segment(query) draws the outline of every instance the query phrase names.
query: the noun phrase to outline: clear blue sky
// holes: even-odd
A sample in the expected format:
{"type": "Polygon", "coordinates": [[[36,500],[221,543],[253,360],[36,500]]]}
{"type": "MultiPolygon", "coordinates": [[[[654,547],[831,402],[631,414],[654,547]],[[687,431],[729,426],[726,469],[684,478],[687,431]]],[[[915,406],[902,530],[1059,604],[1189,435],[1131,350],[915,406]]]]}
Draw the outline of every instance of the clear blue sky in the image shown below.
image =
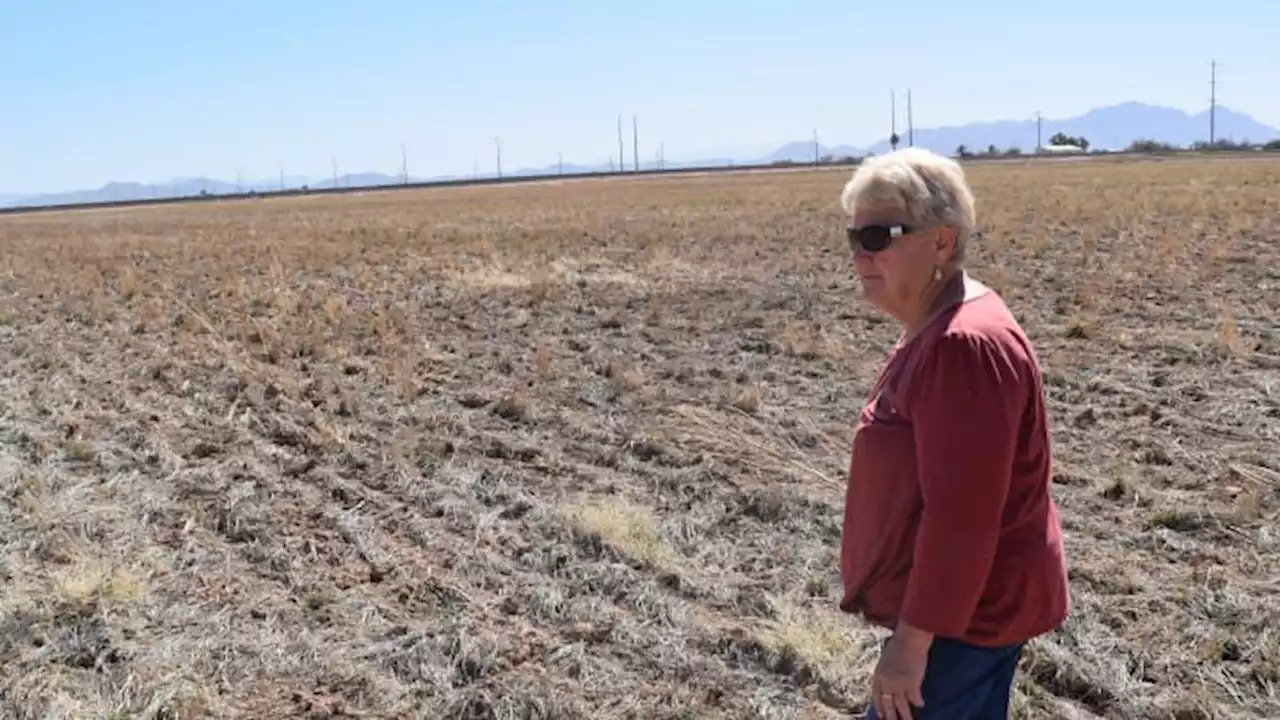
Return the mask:
{"type": "Polygon", "coordinates": [[[616,114],[629,116],[638,114],[642,157],[652,158],[660,139],[672,160],[728,151],[766,151],[819,130],[824,143],[869,144],[886,134],[889,87],[912,88],[917,128],[990,119],[1074,116],[1097,106],[1133,99],[1197,112],[1208,106],[1209,59],[1221,59],[1221,102],[1280,127],[1279,1],[1224,0],[1206,5],[1088,0],[1067,3],[832,0],[575,1],[297,0],[198,2],[157,0],[0,2],[0,194],[91,188],[111,180],[165,182],[175,177],[274,178],[280,173],[328,178],[335,155],[341,172],[399,172],[401,141],[408,145],[410,173],[418,175],[493,169],[495,136],[502,136],[504,168],[548,165],[563,151],[566,161],[599,162],[616,153],[616,114]]]}

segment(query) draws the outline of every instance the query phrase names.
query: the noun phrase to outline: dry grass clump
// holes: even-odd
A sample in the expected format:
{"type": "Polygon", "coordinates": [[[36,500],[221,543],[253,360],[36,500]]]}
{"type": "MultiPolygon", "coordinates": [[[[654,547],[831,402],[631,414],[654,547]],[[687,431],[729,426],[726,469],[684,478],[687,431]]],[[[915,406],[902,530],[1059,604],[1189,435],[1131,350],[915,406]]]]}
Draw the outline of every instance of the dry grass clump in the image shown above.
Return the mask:
{"type": "MultiPolygon", "coordinates": [[[[857,300],[835,200],[845,170],[537,184],[0,217],[0,717],[21,717],[801,718],[845,716],[865,702],[879,634],[836,611],[841,493],[852,423],[895,328],[857,300]]],[[[1016,717],[1199,718],[1280,716],[1280,536],[1274,531],[1280,499],[1280,256],[1273,240],[1280,211],[1280,164],[1171,160],[1139,162],[1035,162],[971,167],[983,225],[973,272],[1001,288],[1043,357],[1059,458],[1055,486],[1068,532],[1076,608],[1070,624],[1030,648],[1013,705],[1016,717]]]]}

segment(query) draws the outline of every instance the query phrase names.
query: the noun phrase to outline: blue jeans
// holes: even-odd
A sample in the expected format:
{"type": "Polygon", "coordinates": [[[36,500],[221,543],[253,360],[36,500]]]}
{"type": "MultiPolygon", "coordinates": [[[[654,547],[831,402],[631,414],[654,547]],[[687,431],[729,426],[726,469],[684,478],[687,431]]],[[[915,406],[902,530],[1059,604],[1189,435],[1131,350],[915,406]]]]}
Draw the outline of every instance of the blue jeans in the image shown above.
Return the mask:
{"type": "MultiPolygon", "coordinates": [[[[982,647],[956,640],[938,637],[931,644],[921,694],[925,703],[925,708],[911,707],[913,720],[944,718],[951,720],[1007,720],[1014,676],[1024,647],[1023,643],[993,648],[982,647]]],[[[880,720],[872,703],[864,716],[864,720],[880,720]]]]}

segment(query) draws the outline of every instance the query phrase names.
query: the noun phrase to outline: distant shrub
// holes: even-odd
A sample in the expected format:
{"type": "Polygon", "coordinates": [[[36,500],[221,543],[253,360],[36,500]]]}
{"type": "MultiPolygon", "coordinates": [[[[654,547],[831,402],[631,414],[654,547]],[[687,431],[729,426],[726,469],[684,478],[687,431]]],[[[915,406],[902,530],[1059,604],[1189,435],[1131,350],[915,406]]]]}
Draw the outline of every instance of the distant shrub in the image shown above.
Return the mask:
{"type": "Polygon", "coordinates": [[[1141,153],[1150,153],[1173,152],[1180,148],[1169,143],[1162,142],[1151,139],[1140,139],[1133,142],[1127,147],[1127,151],[1141,153]]]}
{"type": "Polygon", "coordinates": [[[1090,141],[1086,138],[1082,136],[1078,137],[1069,136],[1062,132],[1058,132],[1049,139],[1049,144],[1058,146],[1067,145],[1072,145],[1080,148],[1086,152],[1090,146],[1090,141]]]}
{"type": "Polygon", "coordinates": [[[1218,139],[1211,143],[1200,141],[1192,144],[1192,150],[1212,152],[1252,150],[1256,145],[1247,140],[1235,141],[1227,139],[1218,139]]]}

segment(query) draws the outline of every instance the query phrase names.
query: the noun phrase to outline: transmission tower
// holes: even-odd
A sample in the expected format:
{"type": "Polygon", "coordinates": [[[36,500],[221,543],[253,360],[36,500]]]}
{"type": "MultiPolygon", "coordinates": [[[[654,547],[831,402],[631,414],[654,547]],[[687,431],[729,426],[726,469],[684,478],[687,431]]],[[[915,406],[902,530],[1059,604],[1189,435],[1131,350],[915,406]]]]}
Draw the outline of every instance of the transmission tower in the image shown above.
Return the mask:
{"type": "Polygon", "coordinates": [[[891,134],[889,139],[891,150],[896,151],[900,138],[896,131],[896,91],[891,89],[890,95],[891,99],[891,134]]]}
{"type": "Polygon", "coordinates": [[[1217,87],[1220,83],[1217,79],[1217,68],[1219,64],[1217,60],[1211,60],[1210,97],[1209,128],[1209,146],[1212,149],[1216,141],[1216,118],[1217,96],[1217,87]]]}

